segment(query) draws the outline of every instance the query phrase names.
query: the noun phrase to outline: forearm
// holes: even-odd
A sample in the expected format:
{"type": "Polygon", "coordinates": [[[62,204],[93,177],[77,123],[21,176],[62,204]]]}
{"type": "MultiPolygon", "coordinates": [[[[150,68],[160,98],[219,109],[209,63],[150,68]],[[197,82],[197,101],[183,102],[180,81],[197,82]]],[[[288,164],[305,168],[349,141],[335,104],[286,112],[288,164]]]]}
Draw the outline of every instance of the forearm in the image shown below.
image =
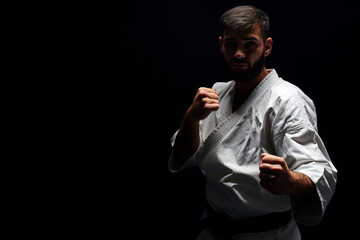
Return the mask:
{"type": "Polygon", "coordinates": [[[177,170],[183,165],[190,156],[194,154],[198,147],[200,142],[199,129],[199,122],[207,117],[211,112],[216,111],[219,107],[218,95],[216,90],[207,88],[199,88],[195,97],[192,104],[186,113],[177,135],[173,148],[173,157],[174,161],[173,165],[177,170]]]}
{"type": "Polygon", "coordinates": [[[186,161],[191,155],[195,153],[198,147],[200,142],[199,131],[199,121],[195,120],[192,120],[190,116],[185,115],[184,119],[181,125],[174,144],[173,149],[173,154],[175,162],[174,161],[175,168],[180,168],[186,161]]]}
{"type": "Polygon", "coordinates": [[[310,179],[309,177],[302,173],[292,172],[291,171],[292,179],[292,183],[293,181],[292,187],[289,194],[294,200],[301,201],[312,201],[316,199],[317,198],[316,189],[316,188],[314,184],[310,179]]]}

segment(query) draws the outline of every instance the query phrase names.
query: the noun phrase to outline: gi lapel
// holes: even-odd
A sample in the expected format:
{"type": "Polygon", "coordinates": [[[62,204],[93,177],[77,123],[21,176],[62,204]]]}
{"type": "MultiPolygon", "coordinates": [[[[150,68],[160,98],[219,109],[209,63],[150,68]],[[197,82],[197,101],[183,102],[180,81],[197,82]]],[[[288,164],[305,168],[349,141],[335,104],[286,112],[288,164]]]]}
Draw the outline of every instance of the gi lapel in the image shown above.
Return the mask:
{"type": "Polygon", "coordinates": [[[261,97],[278,78],[277,72],[273,69],[260,83],[253,91],[245,102],[234,112],[229,116],[219,123],[216,127],[208,136],[200,146],[196,155],[196,157],[202,161],[208,158],[221,143],[221,139],[240,121],[243,120],[244,115],[258,98],[261,97]]]}

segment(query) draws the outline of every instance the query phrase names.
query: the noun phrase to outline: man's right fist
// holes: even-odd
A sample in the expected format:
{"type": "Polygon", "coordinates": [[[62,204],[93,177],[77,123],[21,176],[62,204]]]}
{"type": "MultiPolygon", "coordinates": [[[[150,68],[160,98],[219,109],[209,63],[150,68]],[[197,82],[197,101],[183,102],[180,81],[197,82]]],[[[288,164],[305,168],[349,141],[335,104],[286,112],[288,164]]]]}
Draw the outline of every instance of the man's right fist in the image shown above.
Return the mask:
{"type": "Polygon", "coordinates": [[[200,87],[197,92],[192,104],[188,110],[187,113],[187,117],[191,118],[193,120],[199,121],[204,119],[213,111],[215,111],[219,109],[218,93],[217,93],[215,89],[200,87]]]}

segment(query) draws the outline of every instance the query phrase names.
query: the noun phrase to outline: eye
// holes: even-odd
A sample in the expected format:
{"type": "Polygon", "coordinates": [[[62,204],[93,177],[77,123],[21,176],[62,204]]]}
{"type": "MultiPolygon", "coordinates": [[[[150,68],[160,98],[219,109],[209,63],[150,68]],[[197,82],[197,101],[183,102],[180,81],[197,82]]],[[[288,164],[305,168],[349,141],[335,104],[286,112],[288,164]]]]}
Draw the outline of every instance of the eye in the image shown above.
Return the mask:
{"type": "Polygon", "coordinates": [[[249,41],[245,43],[244,46],[246,48],[252,48],[257,46],[257,43],[254,41],[249,41]]]}
{"type": "Polygon", "coordinates": [[[225,44],[226,47],[235,48],[237,45],[237,43],[232,41],[226,41],[225,44]]]}

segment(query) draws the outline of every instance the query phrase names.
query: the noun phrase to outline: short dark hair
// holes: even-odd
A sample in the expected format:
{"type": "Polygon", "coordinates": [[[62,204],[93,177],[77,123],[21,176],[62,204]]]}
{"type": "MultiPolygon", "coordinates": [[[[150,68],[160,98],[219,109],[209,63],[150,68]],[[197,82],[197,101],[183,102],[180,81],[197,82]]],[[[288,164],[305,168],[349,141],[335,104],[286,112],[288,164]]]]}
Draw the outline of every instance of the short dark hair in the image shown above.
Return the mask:
{"type": "Polygon", "coordinates": [[[236,30],[247,30],[252,28],[254,24],[258,23],[260,26],[260,31],[264,41],[269,37],[270,33],[269,23],[269,19],[268,14],[256,7],[247,5],[238,6],[231,9],[227,11],[220,17],[221,32],[222,36],[225,28],[228,27],[232,28],[236,30]]]}

